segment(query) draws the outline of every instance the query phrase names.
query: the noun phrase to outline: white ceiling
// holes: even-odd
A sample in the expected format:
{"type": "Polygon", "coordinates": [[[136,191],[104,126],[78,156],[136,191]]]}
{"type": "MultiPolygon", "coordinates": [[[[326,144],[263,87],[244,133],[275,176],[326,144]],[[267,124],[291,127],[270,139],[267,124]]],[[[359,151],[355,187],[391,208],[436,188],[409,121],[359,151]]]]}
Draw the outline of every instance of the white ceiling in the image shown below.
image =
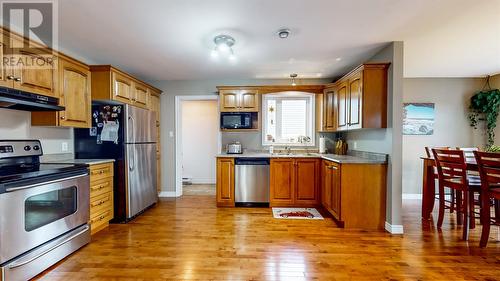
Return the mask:
{"type": "Polygon", "coordinates": [[[500,0],[271,0],[84,0],[60,0],[59,5],[59,46],[62,51],[80,58],[91,64],[112,64],[144,79],[152,80],[266,78],[282,78],[296,72],[301,77],[331,77],[340,75],[353,66],[365,60],[390,41],[405,41],[405,77],[459,77],[480,76],[500,72],[500,0]],[[239,59],[233,65],[225,60],[215,61],[210,57],[213,37],[221,33],[229,34],[237,40],[234,50],[239,59]],[[283,27],[291,28],[292,34],[287,40],[279,39],[274,32],[283,27]]]}

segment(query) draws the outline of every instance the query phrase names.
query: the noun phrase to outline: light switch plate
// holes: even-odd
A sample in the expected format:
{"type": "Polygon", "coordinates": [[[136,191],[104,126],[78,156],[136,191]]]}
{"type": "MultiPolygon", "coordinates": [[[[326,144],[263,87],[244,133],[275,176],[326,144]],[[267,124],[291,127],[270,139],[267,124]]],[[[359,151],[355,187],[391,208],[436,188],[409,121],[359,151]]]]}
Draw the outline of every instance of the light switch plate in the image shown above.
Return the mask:
{"type": "Polygon", "coordinates": [[[61,151],[63,152],[67,152],[68,150],[68,142],[62,142],[61,145],[61,151]]]}
{"type": "Polygon", "coordinates": [[[174,137],[174,132],[173,131],[169,131],[169,137],[174,137]]]}

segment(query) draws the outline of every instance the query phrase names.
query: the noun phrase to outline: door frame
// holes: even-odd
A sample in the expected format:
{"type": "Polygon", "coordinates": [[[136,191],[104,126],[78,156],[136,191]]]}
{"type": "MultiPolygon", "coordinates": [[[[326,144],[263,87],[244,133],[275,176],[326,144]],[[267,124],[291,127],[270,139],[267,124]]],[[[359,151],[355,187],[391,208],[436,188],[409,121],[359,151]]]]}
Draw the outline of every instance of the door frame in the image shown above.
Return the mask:
{"type": "MultiPolygon", "coordinates": [[[[182,105],[182,101],[210,101],[214,100],[217,101],[217,112],[219,112],[219,102],[218,104],[219,96],[217,95],[208,95],[189,95],[175,96],[175,197],[182,196],[183,192],[182,187],[182,105]]],[[[221,132],[219,129],[217,132],[217,152],[221,154],[222,144],[222,137],[221,132]]],[[[214,161],[215,164],[215,158],[214,161]]]]}

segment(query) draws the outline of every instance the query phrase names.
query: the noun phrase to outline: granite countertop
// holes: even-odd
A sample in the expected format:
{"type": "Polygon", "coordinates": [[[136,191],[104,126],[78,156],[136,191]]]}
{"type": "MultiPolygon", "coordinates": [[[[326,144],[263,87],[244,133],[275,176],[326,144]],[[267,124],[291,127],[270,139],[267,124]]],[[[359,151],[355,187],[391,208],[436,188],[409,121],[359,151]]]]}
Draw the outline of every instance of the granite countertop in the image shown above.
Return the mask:
{"type": "Polygon", "coordinates": [[[64,159],[66,160],[61,160],[47,161],[44,163],[49,163],[68,164],[80,164],[93,165],[107,163],[116,161],[113,159],[64,159]]]}
{"type": "Polygon", "coordinates": [[[364,157],[353,155],[319,154],[321,153],[298,153],[286,154],[276,153],[272,154],[265,152],[256,152],[253,151],[249,152],[245,152],[242,154],[232,154],[222,153],[217,155],[217,157],[226,158],[319,158],[331,161],[338,163],[351,164],[383,164],[387,163],[387,156],[384,154],[380,154],[376,153],[376,157],[372,157],[372,155],[365,153],[362,155],[366,157],[364,157]]]}

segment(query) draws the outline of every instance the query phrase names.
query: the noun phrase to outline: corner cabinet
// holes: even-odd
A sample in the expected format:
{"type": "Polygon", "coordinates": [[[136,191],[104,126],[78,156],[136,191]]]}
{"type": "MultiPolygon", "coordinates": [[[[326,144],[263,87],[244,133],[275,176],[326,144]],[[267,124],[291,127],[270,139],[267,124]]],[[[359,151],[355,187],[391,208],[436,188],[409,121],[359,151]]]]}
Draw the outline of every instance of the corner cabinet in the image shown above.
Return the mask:
{"type": "Polygon", "coordinates": [[[160,98],[161,92],[157,91],[151,91],[150,102],[149,101],[150,110],[154,112],[155,112],[156,119],[155,124],[157,132],[156,151],[157,178],[157,191],[160,192],[161,190],[161,143],[160,124],[161,120],[160,107],[160,98]]]}
{"type": "Polygon", "coordinates": [[[270,162],[270,206],[285,206],[289,207],[298,206],[315,206],[320,204],[320,192],[319,188],[320,180],[320,160],[315,158],[273,158],[270,162]]]}
{"type": "Polygon", "coordinates": [[[326,160],[322,160],[321,203],[325,210],[330,213],[341,227],[368,230],[379,230],[384,229],[385,219],[386,197],[386,164],[350,164],[352,163],[341,164],[326,160]]]}
{"type": "Polygon", "coordinates": [[[334,83],[326,86],[324,96],[325,100],[324,104],[324,113],[325,131],[342,131],[366,128],[387,128],[387,83],[389,63],[367,63],[359,66],[343,77],[334,83]]]}
{"type": "Polygon", "coordinates": [[[260,98],[259,94],[257,90],[220,90],[219,94],[220,96],[220,112],[260,112],[260,98]]]}
{"type": "Polygon", "coordinates": [[[89,128],[91,125],[91,88],[91,80],[89,68],[87,65],[67,57],[60,57],[58,61],[59,99],[59,104],[65,107],[65,110],[57,112],[32,112],[31,121],[33,126],[57,126],[81,128],[89,128]]]}
{"type": "Polygon", "coordinates": [[[217,158],[216,169],[217,169],[216,180],[216,198],[217,206],[222,207],[234,207],[235,203],[235,191],[234,189],[235,185],[234,158],[217,158]]]}

